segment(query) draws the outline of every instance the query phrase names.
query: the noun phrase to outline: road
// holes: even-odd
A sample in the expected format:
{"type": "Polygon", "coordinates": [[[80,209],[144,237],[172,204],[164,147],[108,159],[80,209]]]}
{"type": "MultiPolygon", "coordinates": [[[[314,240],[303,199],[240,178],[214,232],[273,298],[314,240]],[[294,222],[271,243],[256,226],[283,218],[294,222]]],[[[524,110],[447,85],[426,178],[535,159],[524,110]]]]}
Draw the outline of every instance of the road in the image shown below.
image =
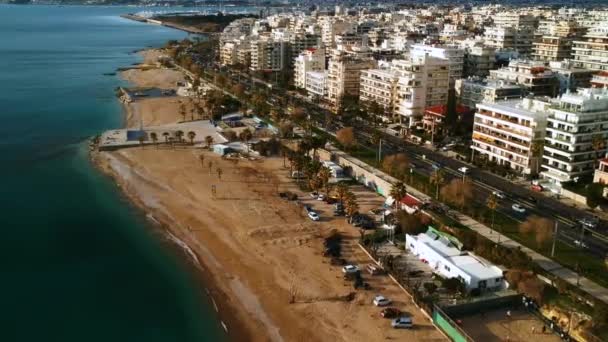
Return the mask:
{"type": "MultiPolygon", "coordinates": [[[[434,171],[434,166],[439,165],[444,171],[446,182],[463,174],[457,170],[466,166],[469,170],[466,176],[472,181],[475,201],[483,206],[492,192],[501,191],[507,198],[499,200],[497,211],[507,215],[519,221],[523,221],[529,215],[536,215],[559,221],[558,240],[572,247],[583,248],[587,253],[603,258],[608,254],[608,238],[603,231],[582,226],[577,220],[591,216],[588,212],[565,204],[557,200],[537,193],[523,186],[515,184],[503,178],[485,171],[465,162],[451,158],[436,150],[406,141],[401,138],[382,131],[383,155],[401,152],[406,153],[415,166],[415,172],[428,176],[434,171]],[[512,205],[518,203],[526,209],[526,214],[518,214],[512,209],[512,205]],[[580,245],[581,240],[586,247],[580,245]]],[[[306,108],[312,120],[325,129],[325,119],[328,115],[332,115],[334,122],[331,129],[326,129],[330,133],[335,133],[336,129],[344,124],[336,120],[336,116],[325,108],[311,102],[305,97],[294,92],[288,92],[245,73],[233,71],[228,72],[220,71],[228,78],[243,85],[247,93],[256,89],[266,92],[269,105],[281,104],[286,100],[292,104],[306,108]]],[[[370,148],[377,148],[369,143],[374,128],[364,125],[358,125],[356,131],[358,143],[370,148]]]]}

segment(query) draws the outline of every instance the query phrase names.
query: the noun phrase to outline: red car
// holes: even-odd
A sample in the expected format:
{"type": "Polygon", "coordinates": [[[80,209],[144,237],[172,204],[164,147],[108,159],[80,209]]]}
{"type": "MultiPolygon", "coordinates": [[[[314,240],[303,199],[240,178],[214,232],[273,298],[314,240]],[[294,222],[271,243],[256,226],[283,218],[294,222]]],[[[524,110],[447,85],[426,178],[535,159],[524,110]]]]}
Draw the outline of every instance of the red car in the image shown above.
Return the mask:
{"type": "Polygon", "coordinates": [[[401,313],[401,311],[395,308],[391,308],[393,307],[389,308],[386,308],[381,311],[380,315],[384,318],[393,318],[398,317],[401,313]]]}

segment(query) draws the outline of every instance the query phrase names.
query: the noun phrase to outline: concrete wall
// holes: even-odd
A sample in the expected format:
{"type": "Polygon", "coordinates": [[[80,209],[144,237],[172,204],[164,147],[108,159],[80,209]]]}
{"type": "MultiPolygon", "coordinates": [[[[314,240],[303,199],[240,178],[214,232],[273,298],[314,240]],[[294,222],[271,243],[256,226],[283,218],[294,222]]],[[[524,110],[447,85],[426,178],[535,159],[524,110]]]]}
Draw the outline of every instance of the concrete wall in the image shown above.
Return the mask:
{"type": "Polygon", "coordinates": [[[563,187],[561,190],[561,196],[575,201],[576,202],[586,206],[586,197],[571,191],[567,190],[563,187]]]}
{"type": "Polygon", "coordinates": [[[345,174],[355,179],[360,183],[375,191],[379,194],[385,197],[388,197],[393,183],[399,182],[397,179],[362,162],[357,159],[352,157],[337,149],[332,148],[318,150],[318,155],[320,160],[330,160],[341,166],[344,170],[345,174]]]}

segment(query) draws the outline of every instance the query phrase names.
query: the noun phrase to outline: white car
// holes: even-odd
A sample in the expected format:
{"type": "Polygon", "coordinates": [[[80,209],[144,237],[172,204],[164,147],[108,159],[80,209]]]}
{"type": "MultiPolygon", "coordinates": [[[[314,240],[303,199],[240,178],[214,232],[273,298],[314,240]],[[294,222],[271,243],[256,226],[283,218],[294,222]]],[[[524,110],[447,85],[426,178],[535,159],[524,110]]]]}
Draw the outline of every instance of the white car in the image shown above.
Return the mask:
{"type": "Polygon", "coordinates": [[[316,199],[319,201],[324,201],[325,199],[325,195],[323,194],[319,194],[316,199]]]}
{"type": "Polygon", "coordinates": [[[525,213],[526,211],[526,209],[521,205],[516,203],[512,205],[512,210],[513,210],[519,213],[525,213]]]}
{"type": "Polygon", "coordinates": [[[349,274],[358,272],[359,270],[358,266],[354,265],[347,265],[342,268],[342,272],[346,274],[349,274]]]}
{"type": "Polygon", "coordinates": [[[318,198],[319,194],[316,192],[311,192],[310,195],[311,198],[316,199],[318,198]]]}
{"type": "Polygon", "coordinates": [[[413,323],[411,317],[403,316],[398,318],[397,318],[392,321],[391,324],[393,328],[398,329],[403,328],[408,329],[413,327],[413,323]]]}
{"type": "Polygon", "coordinates": [[[589,248],[585,243],[585,242],[578,240],[574,240],[574,244],[579,247],[585,248],[589,248]]]}
{"type": "Polygon", "coordinates": [[[319,221],[320,219],[319,215],[315,212],[314,211],[310,211],[309,213],[308,211],[308,216],[311,220],[315,221],[319,221]]]}
{"type": "Polygon", "coordinates": [[[391,304],[391,300],[380,295],[379,295],[374,298],[373,303],[376,306],[382,307],[383,306],[387,306],[391,304]]]}
{"type": "Polygon", "coordinates": [[[497,198],[501,199],[505,199],[506,197],[507,196],[503,193],[499,191],[493,191],[492,194],[497,198]]]}
{"type": "Polygon", "coordinates": [[[469,168],[467,167],[461,167],[457,170],[460,172],[464,174],[467,174],[469,170],[469,168]]]}

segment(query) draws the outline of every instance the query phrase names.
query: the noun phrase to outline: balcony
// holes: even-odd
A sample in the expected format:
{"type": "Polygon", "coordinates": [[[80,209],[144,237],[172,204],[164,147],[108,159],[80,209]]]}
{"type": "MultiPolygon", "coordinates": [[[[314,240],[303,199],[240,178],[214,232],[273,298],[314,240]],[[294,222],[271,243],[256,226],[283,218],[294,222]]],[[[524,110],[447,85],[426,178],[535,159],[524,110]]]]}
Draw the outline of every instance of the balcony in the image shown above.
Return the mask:
{"type": "Polygon", "coordinates": [[[497,133],[486,129],[479,129],[479,127],[474,127],[474,131],[473,134],[482,134],[490,137],[491,139],[495,140],[497,139],[503,141],[504,143],[508,143],[520,146],[523,148],[528,149],[530,144],[531,143],[525,143],[497,133]]]}

